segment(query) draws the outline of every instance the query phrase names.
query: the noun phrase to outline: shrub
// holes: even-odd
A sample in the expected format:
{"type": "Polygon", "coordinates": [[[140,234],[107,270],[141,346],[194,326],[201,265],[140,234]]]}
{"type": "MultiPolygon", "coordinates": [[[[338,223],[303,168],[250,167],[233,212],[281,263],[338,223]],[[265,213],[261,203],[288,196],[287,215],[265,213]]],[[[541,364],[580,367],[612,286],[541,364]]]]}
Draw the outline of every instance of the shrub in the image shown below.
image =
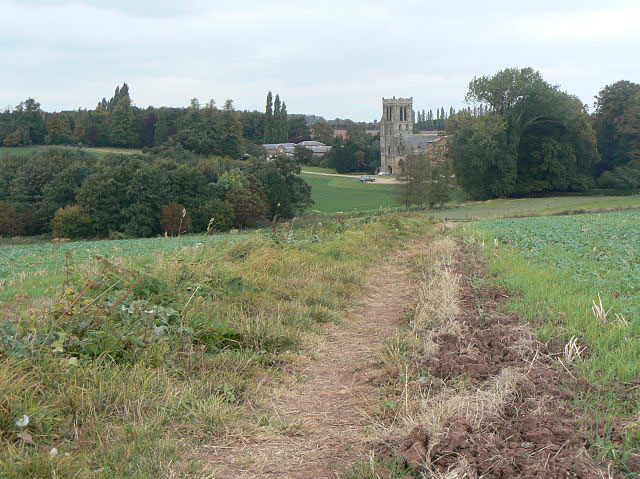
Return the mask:
{"type": "Polygon", "coordinates": [[[4,137],[3,141],[3,145],[9,147],[15,147],[24,145],[24,136],[22,130],[15,130],[9,133],[4,137]]]}
{"type": "Polygon", "coordinates": [[[51,221],[52,232],[55,237],[76,238],[86,237],[90,234],[91,220],[90,218],[81,206],[73,205],[57,209],[51,221]]]}
{"type": "Polygon", "coordinates": [[[239,188],[231,191],[226,195],[225,200],[232,206],[234,215],[234,226],[238,227],[247,226],[253,226],[263,222],[266,220],[269,205],[257,193],[245,188],[239,188]]]}
{"type": "Polygon", "coordinates": [[[191,218],[184,205],[176,203],[169,203],[162,208],[162,216],[160,220],[161,227],[166,234],[173,236],[190,232],[191,230],[191,218]]]}
{"type": "Polygon", "coordinates": [[[15,236],[24,234],[24,223],[13,207],[5,201],[0,201],[0,236],[15,236]]]}
{"type": "Polygon", "coordinates": [[[224,232],[228,231],[233,227],[235,217],[233,208],[231,204],[222,200],[217,199],[206,202],[201,209],[202,211],[202,216],[207,220],[207,231],[215,231],[224,232]]]}

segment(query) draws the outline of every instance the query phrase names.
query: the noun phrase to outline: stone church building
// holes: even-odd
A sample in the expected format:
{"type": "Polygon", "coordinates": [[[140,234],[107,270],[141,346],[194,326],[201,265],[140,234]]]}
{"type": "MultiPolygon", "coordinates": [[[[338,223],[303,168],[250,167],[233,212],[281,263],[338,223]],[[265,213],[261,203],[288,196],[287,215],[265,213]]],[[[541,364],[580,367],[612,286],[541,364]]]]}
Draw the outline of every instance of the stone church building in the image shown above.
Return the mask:
{"type": "Polygon", "coordinates": [[[380,124],[381,170],[392,174],[404,175],[406,155],[425,153],[429,152],[435,145],[444,140],[444,137],[437,134],[413,134],[414,124],[413,98],[394,98],[388,99],[382,98],[383,108],[383,114],[380,124]]]}

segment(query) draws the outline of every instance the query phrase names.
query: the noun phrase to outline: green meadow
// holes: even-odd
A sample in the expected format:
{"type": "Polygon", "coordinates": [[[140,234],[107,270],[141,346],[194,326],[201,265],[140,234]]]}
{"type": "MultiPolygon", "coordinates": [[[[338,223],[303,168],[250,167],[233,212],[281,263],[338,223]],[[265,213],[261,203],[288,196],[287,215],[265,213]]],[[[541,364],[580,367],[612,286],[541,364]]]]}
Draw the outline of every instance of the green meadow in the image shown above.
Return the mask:
{"type": "Polygon", "coordinates": [[[390,184],[362,183],[356,178],[307,174],[303,172],[302,176],[310,185],[312,189],[312,197],[315,203],[307,212],[311,213],[315,211],[328,214],[340,212],[368,211],[400,207],[396,200],[396,185],[390,184]]]}
{"type": "MultiPolygon", "coordinates": [[[[550,214],[568,211],[590,211],[603,209],[640,208],[640,196],[601,197],[572,195],[549,197],[513,199],[499,199],[480,202],[464,202],[459,198],[454,197],[453,201],[442,208],[435,208],[427,213],[444,219],[463,220],[472,220],[516,215],[539,214],[550,214]]],[[[303,171],[302,176],[312,186],[312,197],[315,203],[306,213],[317,212],[331,214],[339,212],[371,211],[402,207],[397,201],[397,184],[362,183],[356,178],[307,174],[303,171]]],[[[316,168],[312,171],[326,173],[331,173],[329,169],[316,168]]]]}

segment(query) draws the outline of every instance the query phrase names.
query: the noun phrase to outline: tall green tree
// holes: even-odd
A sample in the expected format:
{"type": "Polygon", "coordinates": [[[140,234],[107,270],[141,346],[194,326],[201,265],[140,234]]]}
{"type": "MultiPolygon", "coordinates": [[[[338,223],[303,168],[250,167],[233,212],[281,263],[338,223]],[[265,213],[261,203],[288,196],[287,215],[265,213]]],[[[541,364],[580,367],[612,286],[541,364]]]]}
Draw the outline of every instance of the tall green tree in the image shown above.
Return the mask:
{"type": "Polygon", "coordinates": [[[133,236],[147,237],[159,233],[160,219],[162,214],[163,194],[161,180],[162,171],[156,166],[149,164],[142,164],[132,175],[125,192],[128,204],[125,210],[127,222],[124,228],[126,233],[133,236]]]}
{"type": "Polygon", "coordinates": [[[99,166],[94,173],[87,178],[83,183],[77,194],[77,202],[91,218],[93,234],[104,236],[112,232],[123,231],[128,221],[127,209],[129,205],[129,200],[126,194],[130,180],[141,163],[135,159],[129,160],[116,156],[104,157],[99,166]]]}
{"type": "Polygon", "coordinates": [[[280,137],[282,140],[282,142],[289,142],[289,127],[287,107],[285,102],[283,102],[280,114],[280,121],[279,119],[280,127],[280,137]]]}
{"type": "Polygon", "coordinates": [[[219,127],[220,137],[218,143],[216,154],[234,159],[238,159],[242,154],[243,137],[242,136],[242,127],[236,111],[234,110],[232,100],[226,100],[223,112],[220,114],[219,127]]]}
{"type": "Polygon", "coordinates": [[[72,134],[70,122],[65,114],[61,113],[52,113],[47,116],[45,121],[47,133],[45,137],[45,143],[50,144],[62,144],[70,142],[72,134]]]}
{"type": "Polygon", "coordinates": [[[177,133],[177,120],[179,113],[178,109],[174,108],[161,108],[157,110],[157,121],[155,127],[153,142],[153,146],[159,146],[168,141],[170,137],[177,133]]]}
{"type": "Polygon", "coordinates": [[[13,114],[14,121],[13,130],[20,133],[22,145],[39,144],[44,144],[46,129],[43,110],[42,111],[38,102],[32,98],[29,98],[22,102],[14,109],[13,114]]]}
{"type": "Polygon", "coordinates": [[[304,115],[299,115],[295,114],[293,115],[288,115],[288,140],[295,143],[298,143],[302,141],[311,139],[311,131],[307,122],[304,115]]]}
{"type": "Polygon", "coordinates": [[[404,160],[404,170],[405,176],[399,179],[397,186],[397,194],[396,201],[403,204],[407,210],[413,205],[420,205],[424,203],[425,197],[424,191],[427,178],[428,163],[425,155],[409,155],[404,160]]]}
{"type": "Polygon", "coordinates": [[[507,125],[500,115],[486,115],[482,117],[474,117],[464,110],[455,115],[450,122],[448,132],[451,137],[448,147],[449,154],[452,159],[458,183],[469,197],[481,200],[509,195],[514,190],[517,176],[517,160],[514,152],[507,141],[507,125]]]}
{"type": "Polygon", "coordinates": [[[272,136],[272,143],[279,143],[283,142],[282,138],[281,107],[281,102],[278,94],[276,94],[274,99],[273,116],[272,123],[273,127],[272,136]]]}
{"type": "Polygon", "coordinates": [[[332,144],[334,137],[334,133],[329,123],[322,119],[315,122],[311,125],[312,136],[314,140],[321,142],[325,144],[332,144]]]}
{"type": "Polygon", "coordinates": [[[264,143],[274,143],[274,135],[273,112],[273,98],[270,90],[267,95],[265,112],[264,129],[264,143]]]}
{"type": "Polygon", "coordinates": [[[261,161],[254,164],[251,171],[260,182],[263,188],[270,205],[270,217],[289,218],[302,213],[313,204],[311,197],[311,188],[300,176],[301,168],[293,159],[280,156],[271,161],[261,161]]]}
{"type": "Polygon", "coordinates": [[[530,68],[503,70],[494,75],[475,78],[470,82],[466,100],[471,103],[488,105],[491,112],[480,117],[469,108],[466,112],[460,112],[448,120],[449,126],[451,154],[463,187],[471,187],[471,196],[487,198],[504,195],[521,195],[536,192],[559,190],[579,190],[592,185],[591,169],[598,159],[594,132],[585,107],[577,98],[544,81],[539,73],[530,68]],[[474,164],[489,176],[485,188],[480,185],[470,186],[478,181],[462,179],[470,174],[462,169],[465,164],[474,164]],[[493,147],[487,152],[476,150],[488,141],[493,147]],[[488,169],[500,165],[494,176],[488,169]],[[516,163],[515,176],[512,167],[514,159],[516,163]]]}
{"type": "MultiPolygon", "coordinates": [[[[622,167],[630,163],[636,164],[640,158],[640,84],[633,83],[628,81],[619,81],[613,84],[605,86],[596,97],[594,119],[594,125],[597,135],[597,142],[601,157],[601,162],[596,166],[595,173],[599,175],[606,171],[622,167]]],[[[620,171],[612,175],[606,175],[609,177],[618,176],[620,171]]]]}
{"type": "Polygon", "coordinates": [[[110,121],[110,145],[125,147],[131,146],[135,142],[134,119],[134,112],[132,108],[127,84],[125,83],[120,90],[116,89],[115,96],[109,101],[110,121]]]}

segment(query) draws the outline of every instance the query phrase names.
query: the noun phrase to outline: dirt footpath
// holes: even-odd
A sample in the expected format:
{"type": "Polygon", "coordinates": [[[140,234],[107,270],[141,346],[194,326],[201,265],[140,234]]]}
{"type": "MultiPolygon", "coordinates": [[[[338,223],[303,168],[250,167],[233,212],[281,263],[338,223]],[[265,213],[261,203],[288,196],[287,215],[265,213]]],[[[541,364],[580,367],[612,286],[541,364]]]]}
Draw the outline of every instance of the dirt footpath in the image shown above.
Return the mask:
{"type": "Polygon", "coordinates": [[[216,478],[336,478],[365,451],[368,438],[365,429],[370,423],[367,413],[380,391],[367,381],[383,347],[383,342],[391,335],[405,313],[414,304],[415,290],[407,260],[422,249],[426,239],[410,244],[404,251],[371,273],[366,295],[359,306],[348,314],[346,324],[329,326],[328,334],[310,348],[314,354],[314,358],[294,367],[289,380],[274,392],[268,400],[273,417],[283,424],[282,432],[260,431],[233,444],[204,448],[216,478]]]}

